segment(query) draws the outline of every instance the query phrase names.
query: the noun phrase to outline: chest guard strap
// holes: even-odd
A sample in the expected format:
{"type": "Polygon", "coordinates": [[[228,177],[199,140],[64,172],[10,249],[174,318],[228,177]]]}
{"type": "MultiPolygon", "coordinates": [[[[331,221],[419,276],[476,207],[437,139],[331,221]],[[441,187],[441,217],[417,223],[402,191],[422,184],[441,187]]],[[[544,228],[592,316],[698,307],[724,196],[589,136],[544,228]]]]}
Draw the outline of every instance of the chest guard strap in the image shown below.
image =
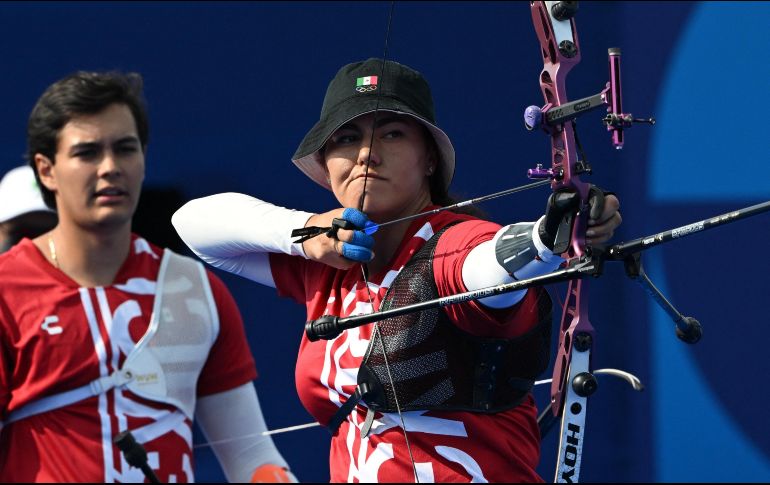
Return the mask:
{"type": "MultiPolygon", "coordinates": [[[[456,327],[441,308],[394,317],[381,321],[377,327],[383,338],[373,334],[358,373],[358,387],[349,401],[339,409],[328,425],[333,434],[359,401],[363,401],[369,409],[366,421],[371,422],[374,412],[397,412],[395,392],[402,411],[431,410],[495,413],[518,406],[530,391],[536,379],[548,366],[552,317],[550,299],[544,290],[534,290],[543,292],[538,296],[537,313],[538,323],[526,334],[510,339],[477,337],[456,327]],[[395,390],[391,385],[383,353],[386,352],[395,390]]],[[[390,286],[380,306],[381,311],[439,297],[433,274],[436,243],[448,226],[434,235],[407,263],[390,286]]]]}

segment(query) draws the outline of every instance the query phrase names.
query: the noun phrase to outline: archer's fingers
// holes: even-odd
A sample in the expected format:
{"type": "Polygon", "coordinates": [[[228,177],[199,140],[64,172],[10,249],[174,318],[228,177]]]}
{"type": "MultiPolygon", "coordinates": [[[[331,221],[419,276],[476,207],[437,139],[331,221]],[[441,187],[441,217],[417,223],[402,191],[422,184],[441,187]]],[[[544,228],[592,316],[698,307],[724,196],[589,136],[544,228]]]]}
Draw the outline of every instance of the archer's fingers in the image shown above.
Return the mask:
{"type": "Polygon", "coordinates": [[[605,242],[613,237],[615,231],[622,221],[622,218],[619,212],[615,212],[608,220],[590,227],[586,232],[587,237],[586,242],[588,244],[596,244],[605,242]]]}
{"type": "MultiPolygon", "coordinates": [[[[615,219],[615,215],[619,213],[619,209],[620,205],[619,201],[615,195],[610,194],[603,198],[601,212],[597,214],[597,217],[594,217],[594,207],[592,204],[592,209],[589,218],[588,225],[591,226],[601,225],[607,222],[615,219]]],[[[617,220],[619,225],[620,220],[617,220]]]]}
{"type": "Polygon", "coordinates": [[[348,259],[359,262],[370,262],[374,257],[372,249],[374,244],[374,238],[370,235],[366,234],[362,231],[344,230],[339,230],[337,234],[337,238],[341,243],[334,247],[339,253],[339,254],[348,259]]]}
{"type": "Polygon", "coordinates": [[[351,208],[347,208],[343,210],[342,218],[350,222],[358,228],[363,229],[369,221],[369,220],[366,214],[356,209],[351,208]]]}
{"type": "Polygon", "coordinates": [[[592,185],[589,190],[588,200],[590,209],[589,216],[589,220],[601,220],[601,217],[604,213],[606,204],[605,203],[605,193],[599,188],[592,185]]]}

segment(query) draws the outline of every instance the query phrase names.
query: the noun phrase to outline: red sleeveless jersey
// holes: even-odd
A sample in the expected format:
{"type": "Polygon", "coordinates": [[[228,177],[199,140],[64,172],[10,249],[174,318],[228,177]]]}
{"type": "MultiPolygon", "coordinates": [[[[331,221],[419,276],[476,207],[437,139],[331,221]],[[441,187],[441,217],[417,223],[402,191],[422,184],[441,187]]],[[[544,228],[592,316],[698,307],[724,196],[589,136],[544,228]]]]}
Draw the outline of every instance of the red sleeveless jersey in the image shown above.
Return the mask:
{"type": "MultiPolygon", "coordinates": [[[[413,221],[388,268],[380,274],[369,276],[369,292],[365,287],[359,264],[345,271],[297,257],[271,253],[270,260],[272,272],[279,293],[307,306],[308,321],[324,315],[351,316],[376,311],[389,286],[404,265],[432,235],[451,222],[466,220],[443,233],[435,252],[434,277],[441,296],[467,291],[462,281],[462,264],[473,247],[492,238],[501,226],[447,212],[413,221]]],[[[409,440],[420,482],[483,481],[522,482],[542,481],[535,471],[539,458],[540,439],[533,399],[529,396],[523,403],[510,411],[494,414],[462,412],[404,412],[409,440]]],[[[330,472],[332,482],[413,482],[414,475],[400,420],[396,413],[378,414],[368,437],[361,440],[360,431],[367,411],[360,404],[331,439],[330,472]]],[[[303,335],[295,373],[298,393],[306,409],[324,425],[355,390],[358,370],[372,335],[373,323],[342,332],[335,340],[311,342],[303,335]]],[[[538,322],[537,293],[531,290],[520,303],[507,310],[490,310],[473,301],[444,308],[452,322],[467,332],[477,335],[511,337],[524,333],[538,322]]]]}
{"type": "MultiPolygon", "coordinates": [[[[0,419],[40,398],[77,388],[119,369],[128,354],[148,329],[154,298],[154,289],[163,250],[133,234],[130,253],[110,287],[83,288],[49,263],[32,242],[26,239],[0,257],[0,419]]],[[[193,481],[192,422],[172,406],[141,398],[124,389],[114,389],[107,392],[64,407],[7,424],[0,432],[0,482],[143,482],[144,477],[140,470],[130,467],[112,441],[113,436],[124,430],[142,430],[149,463],[162,482],[188,482],[193,481]]],[[[220,323],[219,333],[197,382],[197,396],[217,393],[237,387],[254,379],[256,371],[245,337],[240,314],[230,293],[217,277],[208,272],[208,278],[217,307],[220,323]]]]}

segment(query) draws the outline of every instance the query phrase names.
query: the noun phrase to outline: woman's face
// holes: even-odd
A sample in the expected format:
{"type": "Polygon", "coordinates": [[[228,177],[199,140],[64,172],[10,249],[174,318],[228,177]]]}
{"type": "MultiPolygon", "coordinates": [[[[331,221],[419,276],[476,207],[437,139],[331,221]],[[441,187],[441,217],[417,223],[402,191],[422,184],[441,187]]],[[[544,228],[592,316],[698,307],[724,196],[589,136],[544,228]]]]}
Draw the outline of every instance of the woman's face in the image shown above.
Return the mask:
{"type": "Polygon", "coordinates": [[[416,213],[431,203],[429,183],[429,176],[435,171],[436,157],[426,139],[426,133],[420,122],[409,116],[386,112],[379,112],[374,126],[374,113],[363,115],[347,123],[334,132],[325,146],[325,167],[334,195],[343,207],[358,208],[362,194],[366,190],[363,209],[374,221],[383,222],[416,213]],[[369,164],[368,173],[366,168],[367,160],[369,164]]]}

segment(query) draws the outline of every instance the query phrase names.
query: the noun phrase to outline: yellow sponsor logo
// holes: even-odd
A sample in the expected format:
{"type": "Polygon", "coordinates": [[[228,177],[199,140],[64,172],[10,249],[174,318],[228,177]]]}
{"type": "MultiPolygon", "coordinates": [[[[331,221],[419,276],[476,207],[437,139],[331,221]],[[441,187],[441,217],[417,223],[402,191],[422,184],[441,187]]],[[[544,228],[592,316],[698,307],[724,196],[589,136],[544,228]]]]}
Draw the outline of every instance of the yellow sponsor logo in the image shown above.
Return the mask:
{"type": "Polygon", "coordinates": [[[150,373],[146,374],[141,374],[136,376],[135,382],[140,385],[157,383],[159,379],[157,373],[150,373]]]}

